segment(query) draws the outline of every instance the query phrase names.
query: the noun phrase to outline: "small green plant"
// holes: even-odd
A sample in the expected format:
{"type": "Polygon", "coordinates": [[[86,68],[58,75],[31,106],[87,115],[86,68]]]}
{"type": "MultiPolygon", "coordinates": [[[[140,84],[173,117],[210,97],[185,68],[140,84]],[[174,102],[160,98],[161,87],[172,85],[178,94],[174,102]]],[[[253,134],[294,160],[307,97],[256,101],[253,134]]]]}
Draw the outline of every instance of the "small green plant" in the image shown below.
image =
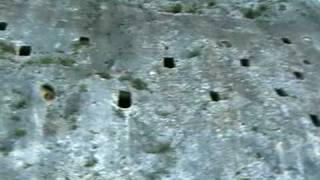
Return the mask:
{"type": "Polygon", "coordinates": [[[0,40],[0,53],[3,54],[9,53],[10,54],[15,54],[16,51],[15,50],[14,46],[7,42],[2,40],[0,40]]]}
{"type": "Polygon", "coordinates": [[[79,91],[82,92],[88,92],[88,88],[86,84],[81,84],[79,87],[79,91]]]}
{"type": "Polygon", "coordinates": [[[156,154],[160,154],[168,152],[171,150],[171,146],[170,143],[157,143],[155,144],[154,144],[148,147],[146,150],[147,153],[156,154]]]}
{"type": "Polygon", "coordinates": [[[46,57],[39,60],[40,65],[41,64],[51,64],[55,63],[55,60],[53,58],[49,57],[46,57]]]}
{"type": "Polygon", "coordinates": [[[112,77],[109,72],[97,72],[96,74],[100,77],[104,79],[111,79],[112,77]]]}
{"type": "Polygon", "coordinates": [[[88,160],[84,165],[84,167],[89,167],[87,168],[95,166],[97,164],[97,160],[94,158],[92,158],[88,160]]]}
{"type": "Polygon", "coordinates": [[[11,120],[16,121],[16,122],[21,121],[21,118],[19,116],[15,115],[14,114],[11,118],[11,120]]]}
{"type": "Polygon", "coordinates": [[[262,13],[268,9],[268,6],[264,4],[260,5],[256,8],[251,7],[249,8],[245,8],[242,10],[244,17],[248,18],[249,19],[254,19],[262,15],[262,13]]]}
{"type": "Polygon", "coordinates": [[[285,4],[280,4],[279,7],[280,12],[281,11],[285,11],[287,8],[285,4]]]}
{"type": "Polygon", "coordinates": [[[143,80],[142,80],[138,78],[134,79],[132,79],[131,82],[132,87],[138,90],[147,90],[148,88],[147,82],[146,84],[143,80]]]}
{"type": "Polygon", "coordinates": [[[211,7],[216,5],[216,2],[214,0],[210,0],[207,4],[208,7],[211,7]]]}
{"type": "Polygon", "coordinates": [[[230,41],[226,40],[222,40],[218,42],[218,45],[221,47],[231,48],[232,47],[232,43],[230,41]]]}
{"type": "Polygon", "coordinates": [[[119,78],[120,81],[129,81],[132,87],[138,90],[148,90],[148,84],[141,79],[139,78],[135,78],[131,76],[133,75],[128,74],[124,74],[126,75],[123,75],[120,77],[119,78]]]}
{"type": "Polygon", "coordinates": [[[258,11],[263,12],[267,10],[268,10],[268,6],[266,4],[262,4],[260,5],[259,5],[257,9],[258,11]]]}
{"type": "Polygon", "coordinates": [[[199,49],[194,49],[190,51],[189,51],[187,55],[188,58],[191,58],[196,57],[201,55],[201,50],[199,49]]]}
{"type": "Polygon", "coordinates": [[[26,135],[27,134],[26,130],[20,128],[16,128],[18,129],[15,129],[14,134],[16,137],[22,137],[26,135]]]}
{"type": "Polygon", "coordinates": [[[60,58],[58,61],[61,65],[66,66],[71,66],[75,64],[77,62],[73,59],[67,58],[60,58]]]}
{"type": "Polygon", "coordinates": [[[256,126],[254,126],[250,129],[254,132],[257,132],[258,131],[258,127],[256,126]]]}
{"type": "Polygon", "coordinates": [[[250,178],[242,177],[241,176],[239,180],[250,180],[250,178]]]}
{"type": "Polygon", "coordinates": [[[125,74],[119,77],[120,82],[121,81],[128,81],[132,79],[132,76],[129,74],[125,74]]]}
{"type": "Polygon", "coordinates": [[[169,112],[161,111],[157,113],[159,114],[157,115],[164,117],[166,117],[171,114],[169,112]]]}
{"type": "Polygon", "coordinates": [[[76,62],[75,60],[70,58],[54,57],[44,57],[37,60],[34,60],[26,62],[26,64],[31,65],[36,64],[45,65],[56,64],[60,64],[64,66],[73,66],[76,62]]]}
{"type": "Polygon", "coordinates": [[[183,7],[182,6],[180,3],[175,3],[177,4],[173,4],[168,7],[164,10],[166,10],[166,12],[174,13],[174,14],[182,12],[183,7]]]}
{"type": "Polygon", "coordinates": [[[69,116],[67,119],[67,121],[70,125],[69,129],[72,130],[76,130],[78,127],[77,122],[77,118],[74,116],[69,116]]]}
{"type": "Polygon", "coordinates": [[[260,13],[254,9],[252,8],[248,8],[243,10],[244,17],[248,18],[249,19],[254,19],[259,16],[260,16],[260,13]]]}
{"type": "Polygon", "coordinates": [[[189,5],[184,6],[184,8],[183,8],[186,13],[190,13],[194,14],[198,12],[199,8],[196,4],[193,4],[189,5]]]}
{"type": "Polygon", "coordinates": [[[23,167],[25,169],[27,169],[33,166],[33,164],[27,163],[25,163],[23,167]]]}
{"type": "Polygon", "coordinates": [[[6,141],[1,141],[0,144],[0,153],[6,156],[13,150],[13,146],[11,142],[10,144],[10,142],[5,140],[6,141]]]}
{"type": "Polygon", "coordinates": [[[37,64],[41,64],[45,65],[54,64],[56,63],[55,59],[51,57],[45,57],[43,58],[42,58],[38,60],[27,61],[26,64],[30,65],[37,64]]]}
{"type": "Polygon", "coordinates": [[[22,109],[26,108],[27,102],[25,100],[21,100],[17,102],[14,106],[15,109],[22,109]]]}

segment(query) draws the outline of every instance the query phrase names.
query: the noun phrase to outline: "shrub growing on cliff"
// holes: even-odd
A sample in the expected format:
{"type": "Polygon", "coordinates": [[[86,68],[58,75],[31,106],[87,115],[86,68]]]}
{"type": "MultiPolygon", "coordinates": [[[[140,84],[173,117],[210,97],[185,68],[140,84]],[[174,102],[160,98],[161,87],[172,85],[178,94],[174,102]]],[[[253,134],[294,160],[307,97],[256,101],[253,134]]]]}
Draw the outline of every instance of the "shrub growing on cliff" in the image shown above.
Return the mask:
{"type": "Polygon", "coordinates": [[[0,55],[11,54],[15,54],[15,49],[13,45],[3,40],[0,40],[0,55]]]}
{"type": "Polygon", "coordinates": [[[242,10],[244,17],[248,18],[249,19],[254,19],[262,15],[262,13],[268,9],[267,5],[263,4],[261,5],[260,5],[256,8],[251,7],[249,8],[245,8],[242,10]]]}
{"type": "Polygon", "coordinates": [[[138,78],[134,79],[132,79],[131,82],[132,87],[138,90],[147,90],[148,88],[148,87],[147,83],[142,80],[138,78]]]}
{"type": "Polygon", "coordinates": [[[165,10],[167,11],[165,12],[175,13],[173,14],[180,13],[181,12],[183,8],[181,4],[179,3],[175,4],[168,6],[165,10]]]}
{"type": "Polygon", "coordinates": [[[194,4],[187,5],[183,8],[186,13],[193,13],[194,14],[198,12],[199,10],[199,6],[198,5],[194,3],[194,4]]]}
{"type": "Polygon", "coordinates": [[[26,135],[27,134],[26,130],[18,128],[16,129],[15,130],[14,135],[17,137],[22,137],[26,135]]]}
{"type": "Polygon", "coordinates": [[[216,5],[216,2],[214,0],[210,0],[207,4],[208,7],[211,7],[216,5]]]}
{"type": "Polygon", "coordinates": [[[82,92],[88,92],[88,88],[86,84],[81,84],[79,87],[79,91],[82,92]]]}

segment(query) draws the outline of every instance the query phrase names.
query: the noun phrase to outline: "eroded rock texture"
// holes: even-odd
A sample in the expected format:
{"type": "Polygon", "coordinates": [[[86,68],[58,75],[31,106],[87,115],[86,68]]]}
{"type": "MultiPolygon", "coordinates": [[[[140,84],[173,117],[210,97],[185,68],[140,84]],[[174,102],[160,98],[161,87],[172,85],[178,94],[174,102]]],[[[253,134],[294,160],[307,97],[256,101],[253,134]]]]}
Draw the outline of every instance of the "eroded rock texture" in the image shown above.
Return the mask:
{"type": "Polygon", "coordinates": [[[207,180],[320,180],[320,88],[319,33],[320,23],[319,2],[312,0],[214,0],[183,1],[164,0],[0,0],[0,180],[207,180]]]}

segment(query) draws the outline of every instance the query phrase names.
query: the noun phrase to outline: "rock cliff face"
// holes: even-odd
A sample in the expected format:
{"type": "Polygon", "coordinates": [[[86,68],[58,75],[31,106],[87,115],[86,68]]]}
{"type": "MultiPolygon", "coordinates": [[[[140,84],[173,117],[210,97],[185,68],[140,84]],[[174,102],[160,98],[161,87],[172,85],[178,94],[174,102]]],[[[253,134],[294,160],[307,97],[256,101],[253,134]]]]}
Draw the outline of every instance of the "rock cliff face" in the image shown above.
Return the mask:
{"type": "Polygon", "coordinates": [[[193,0],[178,1],[170,0],[122,0],[116,1],[95,0],[0,0],[0,180],[183,180],[320,180],[320,33],[320,21],[319,2],[298,0],[193,0]]]}

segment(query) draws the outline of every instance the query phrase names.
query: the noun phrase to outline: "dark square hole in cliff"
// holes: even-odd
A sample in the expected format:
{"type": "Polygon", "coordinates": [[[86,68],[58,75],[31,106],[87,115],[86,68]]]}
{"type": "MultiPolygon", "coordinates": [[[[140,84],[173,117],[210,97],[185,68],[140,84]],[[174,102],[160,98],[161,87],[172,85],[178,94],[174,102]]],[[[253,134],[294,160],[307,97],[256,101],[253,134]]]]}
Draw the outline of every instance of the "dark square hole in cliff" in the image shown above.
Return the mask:
{"type": "Polygon", "coordinates": [[[79,38],[79,43],[83,45],[89,45],[90,43],[90,38],[89,37],[85,37],[83,36],[79,38]]]}
{"type": "Polygon", "coordinates": [[[0,22],[0,31],[2,31],[6,30],[7,26],[7,23],[5,22],[0,22]]]}
{"type": "Polygon", "coordinates": [[[21,46],[19,49],[19,55],[22,56],[29,56],[30,55],[32,50],[31,46],[21,46]]]}
{"type": "Polygon", "coordinates": [[[310,117],[311,120],[314,125],[314,126],[319,127],[320,127],[320,120],[318,116],[313,114],[311,114],[310,117]]]}
{"type": "Polygon", "coordinates": [[[220,101],[221,97],[220,99],[220,94],[219,93],[214,91],[210,91],[210,97],[212,101],[220,101]]]}
{"type": "Polygon", "coordinates": [[[293,72],[294,75],[297,79],[302,80],[304,79],[304,76],[302,72],[294,71],[296,72],[293,72]]]}
{"type": "Polygon", "coordinates": [[[285,37],[280,39],[284,42],[283,43],[287,44],[291,44],[292,43],[290,39],[285,37]]]}
{"type": "Polygon", "coordinates": [[[163,60],[164,67],[169,68],[175,68],[176,64],[175,66],[175,61],[173,57],[164,57],[163,60]]]}
{"type": "Polygon", "coordinates": [[[241,66],[248,67],[250,66],[250,60],[248,59],[241,59],[240,62],[241,66]]]}
{"type": "Polygon", "coordinates": [[[52,101],[55,97],[56,95],[54,87],[49,84],[45,84],[41,86],[41,93],[43,97],[46,101],[52,101]]]}
{"type": "Polygon", "coordinates": [[[131,93],[127,91],[120,91],[119,93],[118,102],[118,106],[121,108],[129,108],[131,106],[132,102],[131,97],[131,93]]]}
{"type": "Polygon", "coordinates": [[[276,88],[275,91],[278,95],[282,97],[286,97],[289,96],[287,92],[284,90],[280,88],[276,88]]]}

